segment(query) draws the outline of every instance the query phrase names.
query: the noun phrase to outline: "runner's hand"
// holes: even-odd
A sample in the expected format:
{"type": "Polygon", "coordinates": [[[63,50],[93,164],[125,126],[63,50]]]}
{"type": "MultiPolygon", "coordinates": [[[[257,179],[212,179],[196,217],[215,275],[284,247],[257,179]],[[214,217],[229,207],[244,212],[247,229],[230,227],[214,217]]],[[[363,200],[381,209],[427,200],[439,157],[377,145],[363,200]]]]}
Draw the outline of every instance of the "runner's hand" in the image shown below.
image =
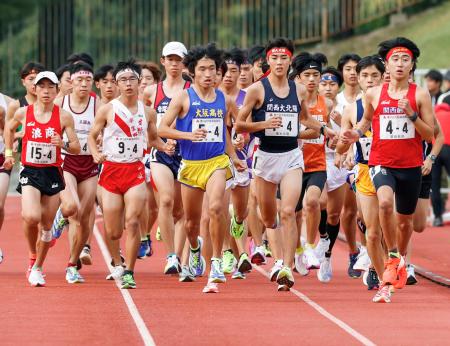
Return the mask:
{"type": "Polygon", "coordinates": [[[324,134],[328,139],[329,137],[331,141],[332,140],[336,137],[337,137],[336,132],[330,128],[329,127],[325,127],[324,130],[324,134]]]}
{"type": "Polygon", "coordinates": [[[340,137],[341,141],[345,144],[351,144],[355,142],[359,139],[359,135],[357,131],[355,130],[350,129],[341,133],[340,137]]]}
{"type": "Polygon", "coordinates": [[[354,160],[354,156],[352,155],[347,155],[344,162],[343,161],[343,165],[346,169],[351,170],[352,170],[355,165],[356,164],[354,160]]]}
{"type": "Polygon", "coordinates": [[[236,169],[238,172],[242,172],[246,170],[247,168],[247,164],[237,158],[234,158],[233,160],[233,164],[236,169]]]}
{"type": "Polygon", "coordinates": [[[92,154],[94,162],[98,164],[99,164],[103,163],[106,159],[106,155],[105,155],[101,153],[97,152],[97,153],[92,154]]]}
{"type": "Polygon", "coordinates": [[[398,108],[399,108],[403,110],[407,116],[411,116],[414,114],[414,110],[412,108],[408,99],[404,98],[398,101],[398,108]]]}
{"type": "Polygon", "coordinates": [[[334,138],[329,140],[328,142],[328,146],[329,148],[334,150],[336,148],[338,141],[339,137],[337,134],[334,138]]]}
{"type": "Polygon", "coordinates": [[[51,137],[51,144],[52,144],[60,148],[62,147],[64,143],[63,142],[62,138],[58,135],[56,134],[51,137]]]}
{"type": "Polygon", "coordinates": [[[282,126],[282,118],[279,116],[275,116],[265,121],[265,128],[268,129],[276,129],[282,126]]]}
{"type": "Polygon", "coordinates": [[[342,155],[336,152],[335,155],[334,161],[334,165],[338,168],[342,168],[344,160],[345,160],[345,156],[342,155]]]}
{"type": "Polygon", "coordinates": [[[10,156],[6,156],[8,157],[5,157],[5,160],[2,167],[6,170],[11,170],[15,163],[14,157],[10,156]]]}
{"type": "Polygon", "coordinates": [[[165,146],[164,151],[167,155],[171,156],[174,155],[175,151],[176,141],[171,139],[168,139],[165,146]]]}
{"type": "Polygon", "coordinates": [[[199,128],[197,129],[191,133],[191,137],[190,140],[193,141],[201,141],[206,138],[207,134],[207,130],[203,128],[199,128]]]}
{"type": "Polygon", "coordinates": [[[241,134],[237,134],[233,140],[232,143],[235,149],[240,151],[241,150],[244,148],[245,143],[244,136],[241,134]]]}
{"type": "Polygon", "coordinates": [[[422,175],[424,176],[430,174],[430,173],[432,169],[432,162],[431,160],[427,158],[428,159],[424,160],[423,165],[421,169],[422,171],[422,175]]]}

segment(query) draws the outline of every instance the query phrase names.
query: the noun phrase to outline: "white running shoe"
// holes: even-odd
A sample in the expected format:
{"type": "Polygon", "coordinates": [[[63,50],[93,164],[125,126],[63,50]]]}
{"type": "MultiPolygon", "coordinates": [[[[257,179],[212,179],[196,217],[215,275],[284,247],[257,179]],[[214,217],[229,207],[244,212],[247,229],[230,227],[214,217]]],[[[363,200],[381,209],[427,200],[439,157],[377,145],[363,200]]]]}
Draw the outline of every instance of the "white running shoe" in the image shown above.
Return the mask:
{"type": "Polygon", "coordinates": [[[32,268],[28,277],[28,281],[32,287],[44,287],[46,283],[41,270],[39,269],[33,268],[33,270],[32,268]]]}
{"type": "Polygon", "coordinates": [[[85,281],[81,274],[78,272],[77,267],[75,267],[71,266],[66,268],[66,281],[71,284],[78,283],[84,283],[85,281]]]}
{"type": "Polygon", "coordinates": [[[304,250],[303,257],[304,255],[304,260],[307,269],[319,269],[320,265],[320,263],[318,259],[315,254],[314,250],[310,245],[306,244],[304,250]]]}
{"type": "Polygon", "coordinates": [[[113,280],[121,278],[124,272],[124,269],[122,265],[117,265],[116,267],[115,265],[112,271],[106,278],[106,280],[113,280]]]}
{"type": "Polygon", "coordinates": [[[3,257],[4,259],[2,249],[0,247],[0,265],[3,261],[3,257]]]}
{"type": "Polygon", "coordinates": [[[307,268],[304,260],[303,253],[301,254],[297,254],[296,252],[294,259],[295,268],[300,275],[305,276],[309,274],[309,270],[307,268]]]}
{"type": "Polygon", "coordinates": [[[89,246],[84,246],[81,253],[80,254],[80,260],[83,265],[92,265],[92,260],[91,251],[89,246]]]}
{"type": "Polygon", "coordinates": [[[317,277],[320,282],[327,283],[331,280],[332,276],[332,271],[331,258],[329,257],[325,257],[323,261],[321,262],[319,270],[317,272],[317,277]]]}
{"type": "Polygon", "coordinates": [[[218,284],[213,282],[208,282],[206,286],[203,288],[202,292],[205,293],[219,293],[219,291],[218,284]]]}
{"type": "Polygon", "coordinates": [[[275,282],[278,274],[281,269],[282,269],[283,265],[283,260],[276,260],[270,272],[270,281],[275,282]]]}
{"type": "Polygon", "coordinates": [[[360,251],[358,255],[357,260],[353,266],[353,269],[359,271],[368,271],[371,264],[371,261],[367,251],[367,247],[361,246],[360,251]]]}
{"type": "Polygon", "coordinates": [[[258,265],[261,265],[266,264],[266,260],[264,244],[260,246],[256,246],[254,249],[254,251],[251,256],[251,263],[258,265]]]}
{"type": "Polygon", "coordinates": [[[325,257],[325,253],[328,251],[330,243],[330,239],[326,239],[320,238],[318,243],[314,250],[316,256],[320,263],[321,262],[323,261],[325,257]]]}

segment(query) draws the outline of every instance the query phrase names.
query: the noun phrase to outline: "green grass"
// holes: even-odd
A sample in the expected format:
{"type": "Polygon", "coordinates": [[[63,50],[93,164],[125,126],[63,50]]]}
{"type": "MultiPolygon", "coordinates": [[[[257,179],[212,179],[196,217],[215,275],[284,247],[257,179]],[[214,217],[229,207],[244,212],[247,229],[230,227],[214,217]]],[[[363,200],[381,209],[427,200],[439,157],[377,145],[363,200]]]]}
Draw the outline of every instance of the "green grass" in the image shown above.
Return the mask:
{"type": "Polygon", "coordinates": [[[418,63],[418,68],[450,68],[450,2],[447,1],[440,5],[431,8],[408,18],[406,22],[395,26],[388,26],[371,32],[367,34],[354,36],[326,44],[322,44],[310,49],[313,51],[320,51],[325,53],[328,57],[330,64],[335,65],[340,55],[350,52],[355,52],[362,56],[376,53],[378,43],[387,39],[398,36],[403,36],[412,40],[417,44],[421,51],[421,55],[418,63]]]}

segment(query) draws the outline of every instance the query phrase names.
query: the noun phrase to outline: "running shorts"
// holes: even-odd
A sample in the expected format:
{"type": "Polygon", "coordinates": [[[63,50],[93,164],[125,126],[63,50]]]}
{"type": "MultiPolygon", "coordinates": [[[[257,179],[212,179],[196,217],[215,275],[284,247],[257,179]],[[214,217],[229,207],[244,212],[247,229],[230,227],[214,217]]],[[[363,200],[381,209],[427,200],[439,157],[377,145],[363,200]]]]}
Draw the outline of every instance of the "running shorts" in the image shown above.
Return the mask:
{"type": "Polygon", "coordinates": [[[421,167],[407,168],[391,168],[380,166],[370,167],[370,176],[374,185],[376,190],[383,186],[390,186],[394,192],[395,196],[396,211],[400,214],[406,215],[410,215],[414,213],[420,193],[422,177],[421,167]]]}
{"type": "Polygon", "coordinates": [[[224,154],[205,160],[182,160],[178,174],[178,181],[183,184],[195,188],[199,188],[204,191],[206,190],[206,186],[210,178],[215,171],[224,169],[226,172],[226,179],[227,181],[233,178],[233,172],[231,166],[232,165],[228,156],[224,154]]]}
{"type": "Polygon", "coordinates": [[[131,163],[117,163],[105,161],[102,166],[99,179],[98,184],[110,192],[115,194],[124,195],[129,189],[142,183],[145,181],[145,174],[143,162],[139,161],[131,163]]]}
{"type": "Polygon", "coordinates": [[[97,176],[99,172],[99,168],[98,164],[94,162],[92,155],[65,155],[63,165],[63,171],[67,172],[73,175],[76,179],[77,183],[80,183],[92,177],[97,176]]]}
{"type": "Polygon", "coordinates": [[[346,183],[347,173],[347,169],[343,168],[337,168],[334,164],[334,159],[332,160],[327,160],[327,179],[326,183],[328,192],[334,191],[346,183]]]}
{"type": "Polygon", "coordinates": [[[376,191],[369,174],[369,166],[365,164],[359,163],[358,162],[357,166],[355,183],[357,192],[367,196],[376,196],[376,191]]]}
{"type": "Polygon", "coordinates": [[[303,206],[303,200],[305,195],[308,188],[312,186],[316,186],[322,191],[324,187],[327,180],[327,172],[325,171],[315,171],[317,172],[312,172],[304,173],[303,175],[302,188],[300,197],[296,207],[296,212],[302,210],[303,206]]]}
{"type": "Polygon", "coordinates": [[[7,170],[3,168],[3,165],[5,161],[5,156],[2,154],[0,154],[0,173],[5,173],[9,175],[11,175],[11,170],[7,170]]]}
{"type": "Polygon", "coordinates": [[[22,193],[22,186],[32,186],[41,192],[42,195],[52,196],[57,194],[65,188],[65,184],[61,168],[52,166],[50,167],[42,167],[22,166],[20,171],[19,178],[19,183],[17,189],[18,193],[22,193]]]}
{"type": "Polygon", "coordinates": [[[253,157],[253,174],[267,181],[278,185],[281,181],[288,171],[298,169],[304,170],[303,153],[298,147],[290,151],[282,153],[268,153],[258,148],[253,157]]]}
{"type": "Polygon", "coordinates": [[[159,163],[164,165],[168,167],[171,171],[173,175],[174,179],[177,179],[180,166],[182,159],[182,157],[178,154],[176,154],[172,156],[166,154],[166,153],[155,150],[152,154],[151,162],[159,163]]]}

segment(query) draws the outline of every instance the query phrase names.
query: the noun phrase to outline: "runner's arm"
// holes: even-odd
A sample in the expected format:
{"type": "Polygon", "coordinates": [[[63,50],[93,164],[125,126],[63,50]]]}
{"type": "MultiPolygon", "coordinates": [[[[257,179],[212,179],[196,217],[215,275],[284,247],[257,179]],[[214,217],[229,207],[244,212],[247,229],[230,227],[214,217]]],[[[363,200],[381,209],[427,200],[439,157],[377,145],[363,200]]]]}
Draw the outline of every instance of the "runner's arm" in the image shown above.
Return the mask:
{"type": "Polygon", "coordinates": [[[5,161],[3,167],[8,170],[11,169],[14,164],[14,160],[13,153],[12,149],[14,140],[14,132],[24,121],[26,113],[24,108],[19,108],[14,114],[12,118],[6,121],[3,135],[5,144],[5,161]]]}
{"type": "Polygon", "coordinates": [[[96,163],[102,163],[105,159],[105,155],[101,154],[98,149],[97,144],[97,139],[104,129],[107,123],[108,115],[112,110],[112,104],[106,104],[100,107],[95,117],[93,126],[92,126],[88,136],[88,146],[91,153],[96,163]]]}
{"type": "Polygon", "coordinates": [[[174,147],[175,146],[169,145],[162,140],[158,135],[156,125],[156,116],[157,118],[156,111],[152,108],[146,106],[146,111],[148,118],[148,125],[147,129],[148,141],[148,148],[155,148],[159,151],[165,152],[170,155],[173,155],[174,147]],[[171,152],[171,154],[168,153],[171,152]]]}
{"type": "MultiPolygon", "coordinates": [[[[415,128],[421,136],[424,141],[430,142],[433,140],[434,134],[434,114],[430,96],[428,92],[418,86],[416,96],[417,94],[419,112],[421,116],[417,118],[414,122],[415,128]]],[[[411,108],[410,110],[405,109],[405,113],[409,116],[412,116],[414,112],[411,108]]]]}
{"type": "MultiPolygon", "coordinates": [[[[344,108],[343,114],[341,120],[341,133],[343,133],[348,130],[351,130],[353,127],[351,120],[352,118],[352,114],[355,110],[355,103],[352,103],[352,104],[344,108]]],[[[351,143],[344,143],[340,137],[339,139],[336,148],[336,153],[340,154],[341,155],[347,152],[351,146],[351,143]]]]}
{"type": "MultiPolygon", "coordinates": [[[[238,171],[243,171],[247,168],[239,159],[236,154],[236,152],[232,143],[230,131],[229,132],[227,127],[225,131],[226,148],[226,153],[230,158],[232,160],[233,164],[238,171]]],[[[236,105],[230,98],[226,97],[226,108],[227,110],[224,123],[227,124],[231,124],[232,115],[237,113],[237,109],[236,105]]]]}
{"type": "Polygon", "coordinates": [[[436,117],[434,117],[434,132],[435,140],[433,144],[433,147],[430,153],[425,159],[423,163],[422,170],[422,175],[427,175],[431,173],[433,163],[435,163],[431,160],[431,156],[437,156],[440,152],[444,144],[444,135],[440,124],[436,117]]]}
{"type": "Polygon", "coordinates": [[[154,102],[154,96],[157,84],[152,85],[148,86],[144,89],[143,97],[144,103],[147,106],[151,106],[154,102]]]}
{"type": "Polygon", "coordinates": [[[52,143],[60,147],[64,146],[67,152],[71,154],[80,154],[81,148],[77,135],[76,136],[74,121],[72,115],[68,112],[64,110],[61,110],[61,123],[63,131],[66,133],[69,142],[63,143],[62,138],[58,135],[52,136],[52,143]]]}
{"type": "Polygon", "coordinates": [[[301,104],[301,106],[300,119],[303,125],[307,127],[307,128],[315,131],[317,135],[313,138],[318,138],[321,133],[322,135],[321,130],[325,136],[330,138],[334,138],[336,134],[333,130],[326,126],[327,125],[324,126],[317,120],[312,117],[309,113],[308,107],[304,99],[302,99],[301,104]],[[323,126],[323,131],[322,129],[323,126]]]}

